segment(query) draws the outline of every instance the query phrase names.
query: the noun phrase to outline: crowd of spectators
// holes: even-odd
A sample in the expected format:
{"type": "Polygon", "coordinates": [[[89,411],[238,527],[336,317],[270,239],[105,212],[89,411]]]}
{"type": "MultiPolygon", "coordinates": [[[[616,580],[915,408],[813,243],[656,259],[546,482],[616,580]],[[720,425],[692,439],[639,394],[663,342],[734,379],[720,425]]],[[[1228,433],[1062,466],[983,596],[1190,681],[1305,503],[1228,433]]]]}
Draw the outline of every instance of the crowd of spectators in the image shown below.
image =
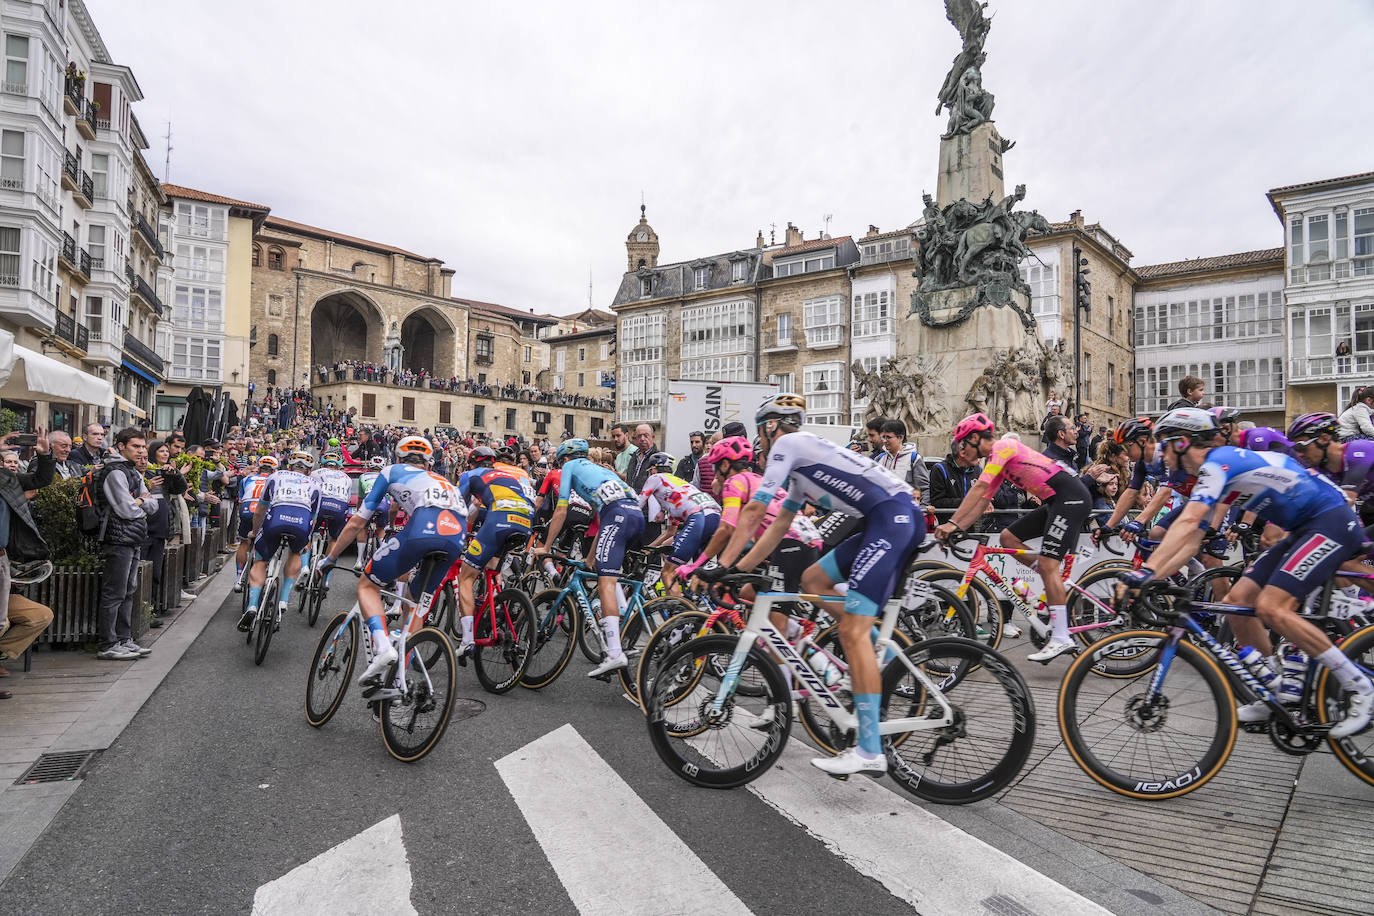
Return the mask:
{"type": "Polygon", "coordinates": [[[324,365],[317,366],[316,373],[321,384],[346,381],[355,381],[497,398],[555,406],[582,407],[610,410],[615,407],[614,398],[590,396],[558,390],[549,391],[527,384],[488,382],[479,379],[436,376],[424,369],[416,371],[408,369],[398,370],[367,361],[347,360],[335,363],[332,369],[324,365]]]}

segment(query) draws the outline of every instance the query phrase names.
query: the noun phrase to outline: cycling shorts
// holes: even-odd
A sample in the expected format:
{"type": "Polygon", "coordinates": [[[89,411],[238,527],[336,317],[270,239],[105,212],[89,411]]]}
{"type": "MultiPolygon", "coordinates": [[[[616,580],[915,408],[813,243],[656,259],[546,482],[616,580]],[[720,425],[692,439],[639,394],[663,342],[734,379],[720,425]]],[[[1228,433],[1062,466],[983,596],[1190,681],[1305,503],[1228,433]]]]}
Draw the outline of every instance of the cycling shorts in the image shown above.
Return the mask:
{"type": "Polygon", "coordinates": [[[531,521],[529,515],[513,512],[493,512],[487,516],[479,531],[470,538],[462,560],[466,565],[479,570],[485,568],[488,562],[502,553],[511,539],[518,537],[527,542],[531,534],[531,521]]]}
{"type": "Polygon", "coordinates": [[[1288,593],[1300,601],[1313,591],[1325,584],[1342,564],[1360,549],[1365,539],[1365,533],[1353,511],[1344,506],[1338,506],[1318,515],[1291,531],[1280,541],[1260,555],[1243,573],[1243,578],[1249,579],[1261,586],[1272,585],[1288,593]]]}
{"type": "Polygon", "coordinates": [[[1040,553],[1052,559],[1061,560],[1076,549],[1079,536],[1091,513],[1092,501],[1087,488],[1078,477],[1062,470],[1046,482],[1054,491],[1054,496],[1039,508],[1019,518],[1004,529],[1023,542],[1038,537],[1043,537],[1040,553]]]}
{"type": "MultiPolygon", "coordinates": [[[[1203,549],[1210,555],[1219,559],[1224,559],[1228,551],[1230,544],[1225,536],[1218,536],[1204,542],[1203,549]]],[[[1185,500],[1178,506],[1170,510],[1159,521],[1155,527],[1162,528],[1166,530],[1174,523],[1188,504],[1185,500]]]]}
{"type": "Polygon", "coordinates": [[[645,518],[636,501],[623,499],[607,504],[599,514],[599,528],[593,553],[593,564],[598,576],[618,576],[622,574],[626,550],[638,546],[645,529],[645,518]]]}
{"type": "Polygon", "coordinates": [[[347,505],[327,504],[322,503],[319,511],[318,522],[325,530],[330,541],[336,540],[340,535],[349,518],[349,513],[347,505]]]}
{"type": "Polygon", "coordinates": [[[848,579],[849,587],[845,599],[845,612],[875,617],[891,597],[907,560],[926,536],[925,517],[907,494],[902,494],[881,503],[863,517],[863,530],[851,536],[819,560],[821,568],[834,583],[848,579]]]}
{"type": "MultiPolygon", "coordinates": [[[[765,573],[772,578],[775,590],[793,593],[800,592],[803,573],[820,559],[820,549],[814,546],[792,538],[785,538],[769,559],[765,573]]],[[[801,609],[795,602],[785,602],[776,606],[782,612],[792,614],[800,613],[801,609]]]]}
{"type": "Polygon", "coordinates": [[[668,559],[675,564],[687,563],[698,555],[717,530],[720,520],[720,513],[703,510],[694,513],[682,521],[674,540],[673,547],[668,559]]]}
{"type": "Polygon", "coordinates": [[[253,513],[251,512],[241,512],[238,514],[237,535],[240,538],[246,538],[252,533],[253,513]]]}
{"type": "MultiPolygon", "coordinates": [[[[379,545],[365,568],[365,573],[371,581],[380,586],[388,585],[421,562],[428,552],[441,552],[447,558],[436,565],[429,582],[418,583],[420,590],[431,590],[437,587],[453,564],[463,553],[465,528],[462,517],[449,508],[423,507],[416,510],[405,527],[379,545]]],[[[412,582],[411,595],[418,594],[412,582]]]]}
{"type": "Polygon", "coordinates": [[[310,510],[304,507],[286,505],[269,508],[254,544],[254,551],[257,558],[266,561],[274,555],[280,544],[286,543],[291,553],[300,553],[309,542],[312,521],[310,510]]]}

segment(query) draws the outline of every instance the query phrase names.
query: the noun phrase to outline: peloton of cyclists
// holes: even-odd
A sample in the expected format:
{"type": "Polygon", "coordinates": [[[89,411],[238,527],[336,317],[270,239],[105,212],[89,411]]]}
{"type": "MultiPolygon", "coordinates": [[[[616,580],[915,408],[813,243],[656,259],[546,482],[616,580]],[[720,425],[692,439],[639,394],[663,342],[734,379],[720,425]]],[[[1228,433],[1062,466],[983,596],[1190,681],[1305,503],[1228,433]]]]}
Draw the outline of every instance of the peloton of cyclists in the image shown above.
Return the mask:
{"type": "Polygon", "coordinates": [[[278,469],[278,460],[272,455],[263,455],[258,461],[256,473],[246,476],[240,483],[238,498],[238,513],[236,559],[236,581],[233,589],[235,593],[241,592],[243,585],[243,570],[248,561],[254,513],[270,475],[278,469]]]}
{"type": "MultiPolygon", "coordinates": [[[[354,484],[342,467],[342,458],[338,453],[328,452],[321,458],[321,466],[309,475],[319,488],[321,496],[316,522],[325,529],[330,548],[338,538],[348,520],[349,512],[349,500],[354,484]]],[[[308,548],[302,558],[306,569],[310,569],[311,559],[308,548]]]]}
{"type": "Polygon", "coordinates": [[[475,583],[482,570],[491,566],[502,554],[509,540],[522,537],[527,541],[531,534],[534,492],[532,479],[522,468],[497,460],[499,454],[488,447],[482,446],[473,450],[468,459],[471,468],[459,477],[458,492],[465,505],[474,498],[482,506],[478,514],[469,513],[470,529],[476,529],[462,557],[457,587],[460,606],[462,635],[458,652],[459,658],[471,655],[474,645],[475,583]]]}
{"type": "MultiPolygon", "coordinates": [[[[301,567],[301,551],[306,547],[320,503],[320,490],[307,474],[314,465],[313,455],[298,449],[289,458],[288,469],[275,471],[268,478],[252,517],[254,561],[249,573],[249,589],[248,606],[238,622],[238,629],[244,633],[251,629],[257,616],[268,563],[283,542],[288,545],[289,553],[284,569],[276,616],[276,627],[280,627],[282,613],[288,604],[290,593],[301,567]]],[[[269,607],[264,613],[274,613],[269,607]]]]}

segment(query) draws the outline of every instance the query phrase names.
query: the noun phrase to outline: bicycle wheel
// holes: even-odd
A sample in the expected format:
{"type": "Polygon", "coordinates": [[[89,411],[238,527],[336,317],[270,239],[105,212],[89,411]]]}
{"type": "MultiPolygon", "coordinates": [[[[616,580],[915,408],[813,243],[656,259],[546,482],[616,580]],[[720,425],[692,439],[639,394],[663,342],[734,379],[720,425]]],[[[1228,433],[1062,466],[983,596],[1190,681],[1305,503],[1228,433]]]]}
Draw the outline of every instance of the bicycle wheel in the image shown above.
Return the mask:
{"type": "Polygon", "coordinates": [[[943,727],[885,735],[884,748],[891,778],[918,798],[941,804],[966,804],[992,796],[1009,784],[1020,772],[1033,748],[1035,733],[1035,707],[1028,688],[1018,672],[1003,656],[978,641],[942,636],[909,647],[902,655],[938,689],[938,696],[899,658],[883,668],[882,719],[940,719],[946,714],[940,699],[949,705],[950,724],[943,727]]]}
{"type": "Polygon", "coordinates": [[[531,656],[521,677],[520,684],[529,689],[541,689],[553,683],[562,673],[572,656],[582,620],[574,598],[567,594],[559,602],[560,589],[552,588],[538,593],[531,600],[535,624],[531,656]]]}
{"type": "Polygon", "coordinates": [[[319,580],[312,589],[307,614],[307,625],[313,629],[319,618],[328,586],[328,577],[319,577],[319,580]]]}
{"type": "MultiPolygon", "coordinates": [[[[824,702],[803,687],[804,696],[798,700],[799,717],[805,730],[820,748],[830,754],[838,754],[853,743],[848,734],[838,728],[825,712],[827,707],[824,702]]],[[[839,633],[839,625],[833,625],[817,634],[814,640],[816,649],[828,663],[822,667],[831,672],[827,680],[831,691],[849,712],[853,712],[853,705],[849,671],[839,633]]],[[[914,643],[912,638],[899,629],[894,629],[893,639],[903,646],[903,651],[914,643]]],[[[813,669],[821,670],[813,663],[813,669]]]]}
{"type": "Polygon", "coordinates": [[[273,578],[263,590],[252,635],[255,642],[254,653],[254,664],[261,667],[266,655],[274,632],[276,628],[278,584],[273,578]]]}
{"type": "Polygon", "coordinates": [[[426,624],[445,633],[452,640],[462,641],[461,621],[454,581],[449,581],[444,583],[440,590],[434,597],[426,624]]]}
{"type": "MultiPolygon", "coordinates": [[[[1224,602],[1226,593],[1243,576],[1244,568],[1240,566],[1221,566],[1208,569],[1187,581],[1186,586],[1193,591],[1192,599],[1201,602],[1224,602]]],[[[1215,637],[1224,644],[1230,646],[1234,644],[1234,635],[1231,629],[1228,616],[1199,614],[1194,616],[1215,637]]]]}
{"type": "Polygon", "coordinates": [[[648,694],[648,733],[657,753],[673,772],[694,785],[710,788],[731,788],[743,785],[767,771],[784,751],[792,722],[790,694],[775,663],[757,646],[750,648],[740,672],[767,686],[762,696],[746,697],[731,691],[718,714],[711,711],[722,684],[721,672],[726,670],[740,639],[732,635],[710,635],[683,644],[668,655],[648,694]],[[666,707],[664,700],[675,696],[681,701],[666,707]],[[690,697],[679,695],[690,683],[690,697]],[[686,682],[678,682],[679,673],[686,677],[686,682]]]}
{"type": "Polygon", "coordinates": [[[306,714],[308,723],[317,728],[323,726],[336,712],[347,690],[357,658],[361,650],[360,639],[363,630],[358,619],[349,617],[349,612],[341,612],[332,619],[326,627],[318,643],[307,678],[306,693],[306,714]]]}
{"type": "MultiPolygon", "coordinates": [[[[652,683],[660,666],[669,653],[687,641],[706,634],[702,629],[709,618],[705,612],[698,610],[690,610],[675,615],[660,626],[646,642],[636,668],[636,690],[633,695],[639,699],[641,710],[645,709],[644,698],[652,683]]],[[[729,631],[723,621],[718,621],[712,632],[724,634],[729,631]]],[[[681,700],[680,696],[664,698],[665,705],[670,707],[681,700]]]]}
{"type": "Polygon", "coordinates": [[[908,637],[911,643],[939,636],[958,636],[977,640],[977,624],[973,613],[965,603],[945,587],[929,583],[935,595],[912,610],[904,610],[898,618],[897,629],[908,637]]]}
{"type": "Polygon", "coordinates": [[[638,669],[643,650],[652,636],[668,619],[694,607],[690,602],[675,596],[663,596],[646,602],[642,605],[641,613],[632,614],[624,623],[620,636],[622,648],[629,661],[626,667],[618,669],[619,680],[625,693],[638,704],[640,703],[638,689],[638,669]]]}
{"type": "MultiPolygon", "coordinates": [[[[1366,783],[1374,784],[1374,730],[1368,727],[1360,732],[1342,739],[1327,739],[1339,762],[1366,783]]],[[[1316,707],[1319,721],[1326,723],[1338,720],[1344,712],[1346,690],[1324,665],[1319,673],[1316,688],[1316,707]]],[[[1367,626],[1353,633],[1339,644],[1341,651],[1367,672],[1374,669],[1374,626],[1367,626]]]]}
{"type": "MultiPolygon", "coordinates": [[[[973,614],[976,623],[985,634],[978,637],[980,641],[995,649],[1000,645],[1008,615],[999,597],[987,583],[975,576],[961,599],[973,614]]],[[[953,595],[958,596],[958,588],[964,575],[962,571],[944,564],[919,570],[916,576],[924,581],[940,585],[953,595]]]]}
{"type": "MultiPolygon", "coordinates": [[[[1072,634],[1085,648],[1137,626],[1128,615],[1117,612],[1115,592],[1120,569],[1107,568],[1084,575],[1068,591],[1067,610],[1069,627],[1089,626],[1094,628],[1072,634]]],[[[1138,646],[1124,646],[1114,655],[1103,655],[1093,669],[1094,673],[1103,677],[1119,679],[1133,678],[1157,664],[1157,653],[1138,646]]]]}
{"type": "Polygon", "coordinates": [[[492,632],[492,613],[479,611],[475,622],[474,637],[478,643],[473,654],[475,672],[479,682],[488,693],[501,694],[513,689],[520,681],[533,651],[534,643],[534,611],[529,598],[517,589],[505,589],[495,597],[495,633],[492,632]],[[491,645],[480,644],[485,639],[495,639],[491,645]]]}
{"type": "Polygon", "coordinates": [[[1225,674],[1213,657],[1181,638],[1155,698],[1150,696],[1157,664],[1128,681],[1090,678],[1095,666],[1123,652],[1138,649],[1157,655],[1174,637],[1157,631],[1133,630],[1096,642],[1075,659],[1063,678],[1058,705],[1059,730],[1072,757],[1089,776],[1104,787],[1128,797],[1151,800],[1170,798],[1190,792],[1209,781],[1220,769],[1233,749],[1237,728],[1235,697],[1225,674]]]}
{"type": "Polygon", "coordinates": [[[383,741],[390,755],[404,762],[413,762],[425,756],[442,738],[450,717],[456,686],[456,663],[451,644],[442,632],[431,627],[425,627],[408,637],[405,675],[406,689],[401,698],[382,700],[379,710],[383,741]],[[423,659],[432,659],[427,665],[423,659]]]}
{"type": "Polygon", "coordinates": [[[583,656],[595,665],[599,665],[606,657],[604,635],[598,618],[593,615],[597,622],[595,627],[584,620],[584,625],[579,628],[576,635],[577,645],[583,656]]]}

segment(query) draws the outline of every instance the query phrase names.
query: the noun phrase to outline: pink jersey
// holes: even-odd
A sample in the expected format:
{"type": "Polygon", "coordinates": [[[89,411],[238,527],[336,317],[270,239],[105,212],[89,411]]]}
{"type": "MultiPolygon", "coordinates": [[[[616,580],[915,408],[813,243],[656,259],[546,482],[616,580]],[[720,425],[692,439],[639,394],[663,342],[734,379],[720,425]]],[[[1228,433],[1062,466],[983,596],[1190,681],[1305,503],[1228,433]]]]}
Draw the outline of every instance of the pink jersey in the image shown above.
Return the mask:
{"type": "Polygon", "coordinates": [[[1029,494],[1046,501],[1054,497],[1056,492],[1048,485],[1048,481],[1057,474],[1063,472],[1063,468],[1051,459],[1021,442],[1013,439],[1003,438],[996,442],[978,482],[988,485],[990,496],[998,489],[1004,477],[1029,494]]]}
{"type": "Polygon", "coordinates": [[[699,512],[719,512],[719,507],[712,498],[681,478],[665,473],[657,473],[648,478],[639,496],[639,506],[644,509],[652,497],[673,522],[680,523],[690,516],[699,512]]]}
{"type": "MultiPolygon", "coordinates": [[[[760,474],[748,470],[731,476],[722,486],[722,522],[736,527],[743,505],[750,501],[762,479],[760,474]]],[[[818,535],[813,537],[814,527],[805,516],[797,514],[785,537],[809,543],[819,539],[818,535]]],[[[753,537],[759,538],[781,511],[787,494],[780,492],[767,506],[763,517],[753,537]]]]}

